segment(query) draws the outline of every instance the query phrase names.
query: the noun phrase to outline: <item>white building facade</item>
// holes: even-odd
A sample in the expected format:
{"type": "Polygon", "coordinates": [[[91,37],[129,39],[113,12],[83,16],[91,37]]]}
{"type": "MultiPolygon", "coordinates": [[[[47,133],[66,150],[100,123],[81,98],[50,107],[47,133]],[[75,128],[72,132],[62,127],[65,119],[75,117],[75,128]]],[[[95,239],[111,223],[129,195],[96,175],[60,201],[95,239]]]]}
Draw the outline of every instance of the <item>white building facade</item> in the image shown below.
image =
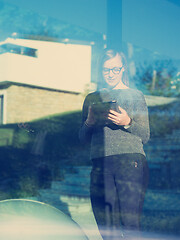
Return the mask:
{"type": "Polygon", "coordinates": [[[61,90],[77,92],[83,92],[86,85],[91,82],[91,45],[72,44],[56,42],[21,39],[9,38],[0,43],[0,82],[5,81],[11,81],[19,83],[31,84],[33,85],[61,90]]]}

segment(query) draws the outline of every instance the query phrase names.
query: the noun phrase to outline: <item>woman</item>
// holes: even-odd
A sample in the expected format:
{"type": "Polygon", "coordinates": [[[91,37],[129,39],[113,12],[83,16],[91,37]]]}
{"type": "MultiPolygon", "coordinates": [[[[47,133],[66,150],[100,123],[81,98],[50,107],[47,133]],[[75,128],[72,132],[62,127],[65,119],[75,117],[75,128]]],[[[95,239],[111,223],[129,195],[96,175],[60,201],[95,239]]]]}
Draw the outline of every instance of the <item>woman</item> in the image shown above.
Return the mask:
{"type": "MultiPolygon", "coordinates": [[[[149,138],[149,126],[147,106],[143,94],[138,90],[129,88],[127,73],[127,66],[125,57],[122,52],[111,50],[106,50],[102,57],[100,65],[100,72],[102,77],[100,81],[100,90],[89,94],[84,101],[83,110],[83,120],[79,135],[82,142],[91,141],[91,157],[93,165],[91,175],[91,182],[90,191],[92,207],[96,221],[103,239],[113,239],[112,236],[107,237],[107,229],[123,229],[123,240],[127,234],[127,239],[131,239],[129,235],[133,229],[139,231],[140,223],[140,217],[142,210],[145,192],[147,187],[148,175],[148,168],[143,148],[143,144],[147,142],[149,138]]],[[[119,234],[116,239],[121,239],[119,234]]]]}

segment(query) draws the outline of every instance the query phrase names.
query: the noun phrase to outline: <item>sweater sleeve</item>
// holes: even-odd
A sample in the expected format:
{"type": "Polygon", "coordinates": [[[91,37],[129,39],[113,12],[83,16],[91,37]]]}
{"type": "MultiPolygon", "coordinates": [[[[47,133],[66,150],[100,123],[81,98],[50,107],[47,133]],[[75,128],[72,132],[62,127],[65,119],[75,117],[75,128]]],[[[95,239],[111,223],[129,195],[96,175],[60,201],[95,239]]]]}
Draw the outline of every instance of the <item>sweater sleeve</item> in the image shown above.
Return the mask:
{"type": "Polygon", "coordinates": [[[90,93],[85,99],[83,104],[82,115],[82,122],[79,132],[79,138],[81,143],[83,143],[90,142],[93,130],[93,127],[89,126],[86,125],[85,122],[87,118],[88,114],[88,109],[90,105],[90,93]]]}
{"type": "Polygon", "coordinates": [[[139,95],[137,100],[135,101],[134,102],[134,113],[132,118],[132,122],[130,127],[125,130],[127,131],[138,136],[142,139],[143,144],[147,143],[150,137],[149,121],[147,105],[143,94],[140,91],[140,95],[139,95]]]}

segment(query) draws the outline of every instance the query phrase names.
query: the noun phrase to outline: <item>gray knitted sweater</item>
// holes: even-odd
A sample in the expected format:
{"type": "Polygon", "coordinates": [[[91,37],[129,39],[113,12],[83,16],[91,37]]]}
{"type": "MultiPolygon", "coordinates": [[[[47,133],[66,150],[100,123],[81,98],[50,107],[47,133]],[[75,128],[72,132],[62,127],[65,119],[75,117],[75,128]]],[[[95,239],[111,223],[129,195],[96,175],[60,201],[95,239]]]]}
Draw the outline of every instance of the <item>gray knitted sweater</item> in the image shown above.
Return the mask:
{"type": "Polygon", "coordinates": [[[79,134],[80,140],[84,143],[91,140],[91,159],[107,156],[128,153],[140,153],[145,155],[143,148],[143,144],[147,142],[149,139],[150,134],[149,127],[148,111],[144,96],[139,90],[131,89],[115,89],[117,90],[103,91],[91,93],[85,98],[83,106],[82,121],[82,125],[80,129],[79,134]],[[84,123],[87,118],[88,112],[88,108],[92,103],[100,101],[104,102],[117,100],[117,104],[124,109],[125,109],[132,121],[131,127],[127,128],[113,124],[102,126],[97,126],[89,127],[84,123]]]}

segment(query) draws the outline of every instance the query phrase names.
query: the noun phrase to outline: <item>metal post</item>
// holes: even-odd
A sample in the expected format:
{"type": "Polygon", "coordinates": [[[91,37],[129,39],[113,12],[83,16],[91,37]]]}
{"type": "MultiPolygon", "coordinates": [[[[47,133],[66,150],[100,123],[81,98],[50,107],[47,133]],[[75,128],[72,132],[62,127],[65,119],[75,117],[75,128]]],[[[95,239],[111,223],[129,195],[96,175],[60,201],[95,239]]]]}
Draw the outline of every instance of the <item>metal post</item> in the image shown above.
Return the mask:
{"type": "Polygon", "coordinates": [[[107,47],[110,48],[115,48],[120,50],[122,47],[122,0],[107,0],[107,47]]]}

